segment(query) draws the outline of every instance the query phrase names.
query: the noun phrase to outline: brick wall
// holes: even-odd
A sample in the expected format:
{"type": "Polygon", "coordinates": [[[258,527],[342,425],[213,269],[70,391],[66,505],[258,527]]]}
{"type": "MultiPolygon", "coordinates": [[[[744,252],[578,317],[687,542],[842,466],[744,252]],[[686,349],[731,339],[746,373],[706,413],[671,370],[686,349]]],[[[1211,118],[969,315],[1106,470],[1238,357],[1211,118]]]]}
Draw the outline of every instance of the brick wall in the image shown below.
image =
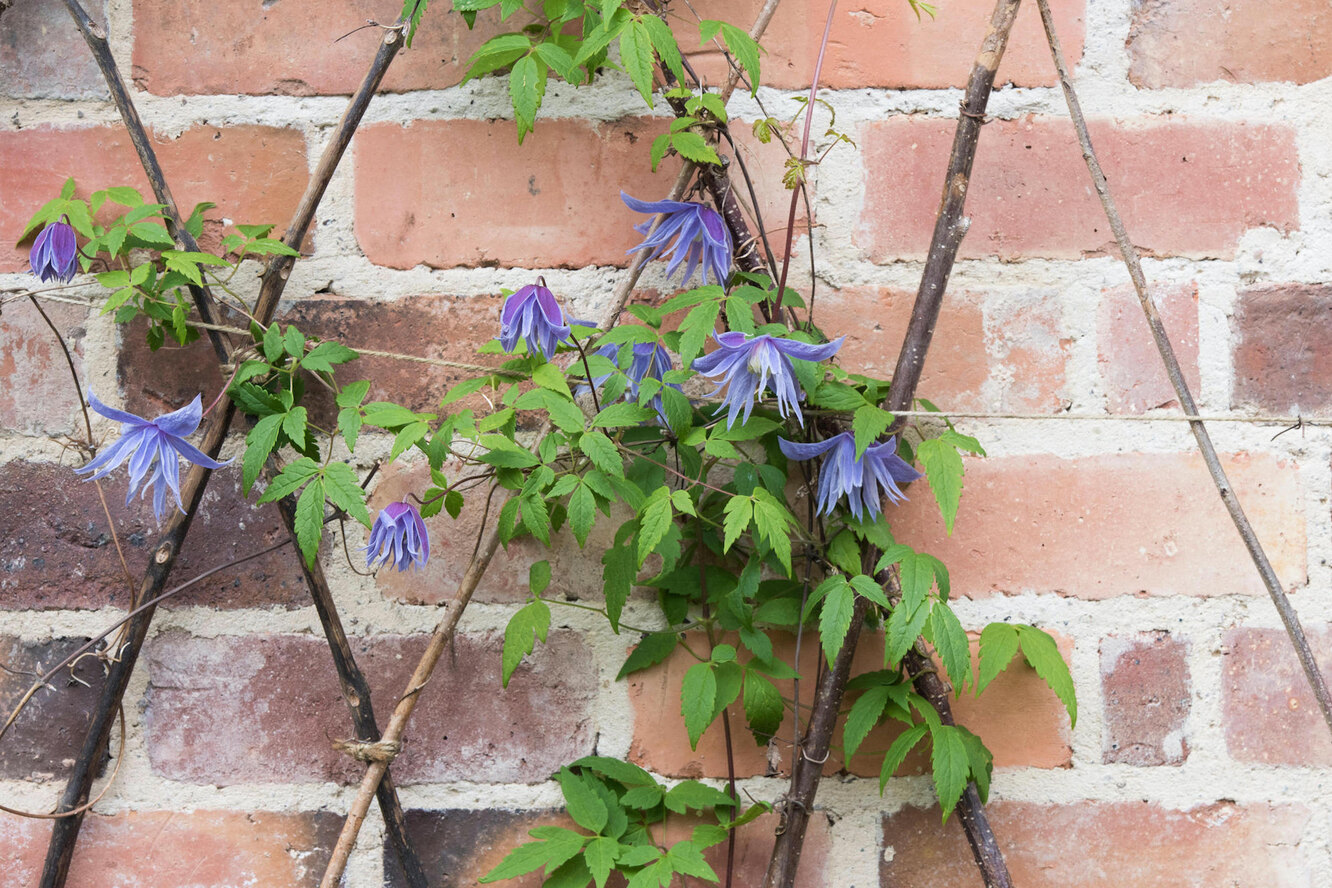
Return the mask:
{"type": "MultiPolygon", "coordinates": [[[[924,489],[897,516],[898,537],[946,559],[967,628],[1004,618],[1040,624],[1059,638],[1077,683],[1081,717],[1075,729],[1032,673],[1016,668],[959,712],[996,752],[992,819],[1020,886],[1332,885],[1332,746],[1278,623],[1180,423],[962,420],[991,453],[971,465],[955,536],[947,539],[924,489]]],[[[1327,414],[1332,407],[1332,124],[1332,15],[1325,0],[1055,0],[1057,17],[1105,163],[1204,412],[1327,414]]],[[[496,333],[497,293],[542,273],[587,318],[606,306],[635,220],[616,193],[663,194],[675,171],[647,172],[645,141],[663,128],[615,76],[588,90],[553,88],[535,135],[518,149],[502,81],[457,85],[477,37],[440,3],[393,69],[332,186],[287,293],[286,316],[357,345],[459,359],[496,333]]],[[[357,768],[327,742],[352,733],[313,611],[289,554],[277,553],[220,574],[166,606],[130,687],[122,777],[83,830],[71,885],[316,885],[357,768]]],[[[982,138],[967,210],[972,218],[920,393],[955,411],[1155,415],[1175,406],[1088,183],[1042,41],[1035,8],[1024,5],[982,138]]],[[[423,701],[395,773],[428,869],[469,885],[558,803],[550,770],[586,752],[628,757],[666,777],[724,775],[722,743],[711,731],[692,754],[678,716],[679,662],[619,684],[612,679],[633,639],[573,610],[502,693],[498,638],[539,549],[521,543],[497,560],[423,701]]],[[[283,223],[374,48],[374,28],[332,42],[368,19],[392,20],[393,0],[327,0],[321,3],[106,0],[112,43],[181,205],[209,199],[234,221],[283,223]]],[[[868,0],[838,8],[822,93],[860,149],[837,148],[818,170],[814,236],[823,272],[815,303],[825,330],[848,335],[844,359],[887,374],[900,343],[933,218],[959,94],[991,5],[987,0],[941,0],[937,20],[917,24],[903,0],[868,0]]],[[[71,475],[58,436],[74,430],[78,409],[42,324],[23,302],[0,318],[0,662],[22,670],[49,663],[115,617],[126,596],[94,491],[71,475]]],[[[30,213],[73,174],[85,189],[143,180],[72,22],[54,0],[19,0],[0,20],[0,290],[27,286],[25,253],[9,246],[30,213]]],[[[901,776],[880,797],[867,756],[824,783],[801,884],[923,887],[980,884],[955,820],[941,831],[927,777],[901,776]]],[[[1327,666],[1332,667],[1331,441],[1325,431],[1224,423],[1213,430],[1236,485],[1327,666]]],[[[462,571],[480,516],[431,520],[436,556],[423,575],[360,577],[333,553],[326,562],[355,647],[385,713],[462,571]]],[[[83,376],[106,398],[151,411],[221,384],[205,348],[148,354],[140,334],[70,305],[51,306],[83,376]]],[[[0,800],[34,809],[52,805],[94,692],[77,687],[41,694],[0,750],[0,800]]],[[[275,513],[243,504],[234,472],[215,479],[176,574],[182,579],[280,537],[275,513]]],[[[785,0],[771,28],[762,102],[780,116],[811,76],[824,2],[785,0]]],[[[34,885],[49,825],[0,815],[0,887],[34,885]]],[[[449,374],[367,360],[380,394],[422,407],[436,399],[449,374]]],[[[401,885],[373,813],[347,876],[352,886],[401,885]]],[[[155,528],[140,505],[122,508],[123,475],[107,489],[133,569],[143,565],[155,528]]],[[[593,595],[600,567],[564,544],[552,556],[560,594],[593,595]]],[[[771,800],[785,787],[743,737],[738,761],[746,791],[771,800]]],[[[784,202],[777,151],[745,140],[765,206],[784,202]]],[[[767,857],[766,820],[742,841],[741,884],[756,884],[767,857]]],[[[702,0],[699,12],[748,25],[759,0],[702,0]]],[[[0,672],[0,705],[8,708],[29,679],[0,672]]],[[[394,468],[380,488],[404,490],[421,472],[394,468]]],[[[651,621],[651,603],[634,600],[624,620],[651,621]]],[[[741,95],[732,112],[749,121],[762,112],[741,95]]],[[[666,289],[657,267],[643,287],[666,289]]]]}

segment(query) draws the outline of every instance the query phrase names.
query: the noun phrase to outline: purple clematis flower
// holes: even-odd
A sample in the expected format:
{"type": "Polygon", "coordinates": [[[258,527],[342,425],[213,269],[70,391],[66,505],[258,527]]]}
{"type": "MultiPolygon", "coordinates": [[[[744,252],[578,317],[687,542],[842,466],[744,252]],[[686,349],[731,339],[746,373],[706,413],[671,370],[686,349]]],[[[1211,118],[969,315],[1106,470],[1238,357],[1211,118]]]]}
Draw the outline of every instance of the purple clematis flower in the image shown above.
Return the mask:
{"type": "Polygon", "coordinates": [[[502,307],[500,342],[505,351],[512,354],[520,339],[526,342],[529,352],[540,355],[548,361],[556,352],[559,344],[569,340],[571,323],[587,326],[596,326],[588,322],[569,319],[551,291],[545,285],[544,278],[539,277],[536,284],[524,287],[509,296],[502,307]]]}
{"type": "Polygon", "coordinates": [[[718,349],[695,360],[692,367],[704,375],[720,378],[716,394],[725,386],[728,392],[723,402],[728,407],[727,428],[731,427],[739,414],[743,414],[742,421],[748,421],[756,399],[767,388],[776,395],[780,414],[785,418],[791,409],[803,427],[803,417],[798,403],[803,393],[795,376],[791,358],[813,361],[827,360],[839,350],[844,337],[820,346],[764,334],[752,337],[737,330],[714,335],[718,349]]]}
{"type": "Polygon", "coordinates": [[[899,486],[923,476],[896,454],[896,438],[891,436],[886,442],[869,445],[860,459],[856,459],[854,435],[847,431],[818,443],[800,443],[778,438],[779,448],[789,459],[808,460],[832,451],[823,461],[819,470],[818,499],[818,514],[830,515],[839,498],[846,494],[851,512],[858,521],[867,515],[872,520],[880,514],[882,497],[895,504],[906,499],[899,486]]]}
{"type": "Polygon", "coordinates": [[[229,464],[217,461],[184,440],[198,428],[202,418],[201,397],[197,396],[185,407],[151,421],[104,405],[89,390],[88,401],[93,410],[103,416],[123,423],[121,438],[83,467],[73,470],[77,473],[96,472],[86,480],[97,480],[105,477],[128,458],[130,482],[125,503],[131,502],[135,492],[141,490],[145,496],[148,488],[152,487],[154,515],[159,525],[166,510],[166,495],[168,491],[173,495],[177,508],[184,512],[179,486],[179,456],[192,463],[211,469],[217,469],[229,464]]]}
{"type": "Polygon", "coordinates": [[[58,281],[64,283],[71,280],[76,270],[77,245],[74,229],[64,221],[63,215],[61,220],[49,224],[39,233],[34,241],[30,254],[30,265],[32,273],[44,282],[58,281]]]}
{"type": "Polygon", "coordinates": [[[724,285],[731,269],[733,248],[730,234],[718,212],[699,203],[664,200],[653,202],[641,201],[621,191],[621,198],[627,206],[638,212],[665,216],[655,231],[651,230],[652,218],[635,226],[635,230],[647,236],[643,243],[629,251],[652,250],[648,259],[654,259],[669,251],[672,255],[667,268],[667,277],[673,275],[682,262],[688,260],[682,284],[688,281],[700,265],[703,283],[708,285],[710,271],[717,284],[724,285]]]}
{"type": "MultiPolygon", "coordinates": [[[[628,381],[624,395],[626,401],[637,402],[641,382],[647,378],[661,380],[665,373],[675,368],[669,352],[657,342],[640,342],[632,345],[632,357],[629,367],[625,371],[628,381]]],[[[595,354],[605,357],[618,366],[618,358],[621,346],[614,344],[608,344],[596,350],[595,354]]],[[[652,400],[652,405],[658,415],[665,419],[661,396],[657,394],[652,400]]],[[[593,378],[592,383],[599,388],[610,378],[608,374],[593,378]]],[[[667,384],[678,391],[682,390],[679,384],[667,384]]]]}
{"type": "Polygon", "coordinates": [[[372,527],[368,545],[361,551],[367,551],[367,569],[391,560],[398,571],[405,571],[409,566],[424,567],[429,557],[429,539],[424,522],[416,506],[406,501],[389,503],[377,515],[372,527]]]}

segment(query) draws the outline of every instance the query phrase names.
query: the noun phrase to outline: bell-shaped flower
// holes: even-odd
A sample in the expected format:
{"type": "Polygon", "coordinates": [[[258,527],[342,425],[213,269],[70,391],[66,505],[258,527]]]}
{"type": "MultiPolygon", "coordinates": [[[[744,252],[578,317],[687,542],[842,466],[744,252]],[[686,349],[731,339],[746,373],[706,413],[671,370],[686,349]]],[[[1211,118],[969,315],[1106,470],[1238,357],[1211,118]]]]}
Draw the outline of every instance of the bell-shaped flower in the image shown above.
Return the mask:
{"type": "Polygon", "coordinates": [[[424,522],[416,506],[406,501],[389,503],[379,512],[373,523],[368,544],[362,551],[367,551],[367,568],[373,568],[380,563],[391,562],[398,571],[405,571],[409,566],[424,567],[429,557],[429,539],[424,522]]]}
{"type": "Polygon", "coordinates": [[[764,334],[753,337],[738,331],[713,334],[719,348],[693,361],[692,367],[699,372],[719,380],[714,396],[725,386],[727,392],[723,402],[728,409],[727,428],[732,427],[738,415],[746,422],[752,411],[756,397],[760,397],[765,389],[772,391],[777,399],[779,413],[785,418],[791,410],[803,427],[803,417],[798,404],[803,394],[791,362],[792,358],[810,361],[821,361],[832,357],[839,349],[844,337],[820,346],[764,334]]]}
{"type": "Polygon", "coordinates": [[[699,203],[668,200],[649,202],[639,200],[621,191],[621,197],[625,204],[637,212],[664,215],[656,230],[652,230],[652,218],[634,227],[646,236],[643,243],[627,252],[650,250],[649,260],[668,252],[672,253],[667,269],[667,277],[672,276],[683,261],[687,263],[682,284],[688,282],[696,268],[701,268],[703,284],[708,284],[710,272],[716,284],[724,285],[731,269],[733,249],[730,233],[719,213],[699,203]]]}
{"type": "Polygon", "coordinates": [[[32,273],[44,282],[58,281],[64,283],[71,280],[76,270],[77,245],[74,229],[64,221],[62,216],[62,220],[49,223],[35,238],[30,254],[30,265],[32,273]]]}
{"type": "MultiPolygon", "coordinates": [[[[670,354],[660,343],[652,342],[633,343],[630,365],[624,372],[627,378],[624,400],[637,402],[641,383],[648,378],[660,381],[665,373],[675,368],[670,354]]],[[[595,353],[607,358],[618,367],[621,345],[609,344],[597,349],[595,353]]],[[[652,407],[664,420],[664,410],[660,393],[652,398],[652,407]]],[[[599,388],[609,379],[609,374],[593,377],[592,384],[599,388]]],[[[668,383],[671,388],[681,391],[681,385],[668,383]]],[[[581,392],[586,387],[579,387],[581,392]]]]}
{"type": "Polygon", "coordinates": [[[817,443],[800,443],[778,438],[779,448],[789,459],[806,460],[825,455],[819,469],[817,508],[819,514],[830,515],[838,500],[845,494],[851,512],[857,520],[874,519],[881,511],[881,501],[885,497],[894,504],[906,499],[899,486],[922,477],[920,473],[896,454],[896,437],[867,447],[859,460],[855,456],[855,435],[847,431],[817,443]]]}
{"type": "Polygon", "coordinates": [[[166,508],[166,493],[171,492],[178,510],[184,511],[179,486],[179,457],[209,469],[217,469],[230,464],[216,461],[183,439],[196,432],[202,418],[201,397],[197,396],[185,407],[150,421],[126,412],[106,406],[88,391],[88,403],[97,414],[122,423],[122,434],[118,440],[83,467],[74,470],[78,474],[94,472],[87,480],[97,480],[105,477],[122,463],[129,459],[130,482],[126,500],[127,505],[141,488],[144,496],[150,487],[153,491],[153,507],[156,520],[160,523],[166,508]]]}
{"type": "Polygon", "coordinates": [[[509,296],[502,307],[500,342],[506,352],[513,353],[519,340],[525,341],[530,352],[548,360],[555,354],[560,344],[568,341],[571,332],[570,325],[595,326],[589,322],[570,319],[551,291],[546,287],[544,278],[539,277],[536,284],[525,286],[509,296]]]}

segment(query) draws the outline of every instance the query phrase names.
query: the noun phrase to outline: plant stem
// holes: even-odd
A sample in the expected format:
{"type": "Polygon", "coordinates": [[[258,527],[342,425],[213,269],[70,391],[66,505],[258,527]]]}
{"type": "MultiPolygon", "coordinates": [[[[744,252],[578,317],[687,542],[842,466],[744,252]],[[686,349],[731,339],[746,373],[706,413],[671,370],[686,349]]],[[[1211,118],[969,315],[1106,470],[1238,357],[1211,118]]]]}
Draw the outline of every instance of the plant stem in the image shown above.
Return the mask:
{"type": "Polygon", "coordinates": [[[1148,287],[1137,251],[1130,238],[1110,192],[1107,180],[1095,154],[1085,120],[1064,59],[1047,0],[1037,0],[1046,35],[1086,165],[1135,289],[1159,354],[1184,412],[1191,420],[1189,424],[1215,486],[1281,619],[1311,687],[1325,722],[1332,731],[1332,697],[1305,635],[1299,619],[1246,515],[1222,466],[1205,424],[1199,416],[1198,409],[1148,287]]]}

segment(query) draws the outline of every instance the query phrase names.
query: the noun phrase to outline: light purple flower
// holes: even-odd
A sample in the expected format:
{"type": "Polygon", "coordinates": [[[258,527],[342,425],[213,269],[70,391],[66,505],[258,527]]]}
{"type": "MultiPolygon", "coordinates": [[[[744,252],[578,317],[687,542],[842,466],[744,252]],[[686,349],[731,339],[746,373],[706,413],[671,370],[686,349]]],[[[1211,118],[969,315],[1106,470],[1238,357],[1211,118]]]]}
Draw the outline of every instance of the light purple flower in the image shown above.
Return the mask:
{"type": "Polygon", "coordinates": [[[709,284],[709,272],[717,284],[724,285],[731,269],[733,248],[730,234],[718,212],[699,203],[664,200],[653,202],[641,201],[621,191],[621,197],[625,204],[637,212],[664,215],[660,223],[652,232],[652,218],[635,226],[635,230],[647,236],[643,243],[629,251],[652,250],[648,259],[654,259],[669,251],[673,253],[667,268],[667,277],[673,275],[682,262],[688,260],[682,284],[687,282],[700,265],[703,284],[709,284]]]}
{"type": "Polygon", "coordinates": [[[367,551],[367,569],[391,561],[398,571],[405,571],[409,566],[424,567],[429,557],[429,539],[424,522],[416,506],[406,501],[390,503],[381,510],[373,523],[368,544],[362,551],[367,551]]]}
{"type": "Polygon", "coordinates": [[[216,461],[183,439],[196,431],[202,419],[201,397],[197,396],[185,407],[150,421],[126,412],[105,406],[89,390],[88,401],[93,410],[103,416],[122,423],[122,435],[116,442],[83,467],[73,470],[77,473],[96,472],[86,480],[97,480],[105,477],[128,458],[129,462],[130,482],[126,500],[128,505],[136,491],[153,489],[153,507],[156,520],[160,523],[166,508],[166,495],[168,491],[173,495],[177,508],[184,512],[179,486],[179,456],[192,463],[211,469],[217,469],[230,464],[216,461]]]}
{"type": "Polygon", "coordinates": [[[32,273],[44,282],[58,281],[64,283],[71,280],[76,270],[77,243],[74,230],[63,218],[59,221],[49,223],[35,238],[30,254],[30,265],[32,273]]]}
{"type": "Polygon", "coordinates": [[[731,427],[739,414],[747,422],[757,398],[767,388],[776,395],[780,416],[787,417],[789,408],[803,427],[803,417],[798,403],[803,394],[791,363],[792,358],[810,361],[823,361],[833,356],[839,349],[844,337],[820,346],[764,334],[752,337],[737,330],[713,335],[720,348],[695,360],[691,367],[705,375],[720,379],[715,395],[725,386],[727,393],[723,403],[728,407],[727,428],[731,427]]]}
{"type": "Polygon", "coordinates": [[[829,515],[840,497],[846,495],[852,515],[858,520],[877,517],[881,510],[881,500],[885,497],[894,504],[906,499],[899,486],[922,477],[920,473],[896,454],[896,439],[892,436],[885,442],[868,446],[860,459],[855,459],[855,442],[853,433],[846,431],[819,443],[801,443],[778,438],[779,448],[789,459],[808,460],[827,453],[819,468],[818,499],[818,514],[829,515]]]}
{"type": "Polygon", "coordinates": [[[524,287],[509,296],[502,307],[500,342],[506,352],[513,353],[520,339],[526,342],[529,352],[548,360],[555,354],[560,344],[569,340],[571,323],[587,326],[595,326],[589,322],[569,319],[551,291],[545,285],[544,278],[539,277],[536,284],[524,287]]]}

